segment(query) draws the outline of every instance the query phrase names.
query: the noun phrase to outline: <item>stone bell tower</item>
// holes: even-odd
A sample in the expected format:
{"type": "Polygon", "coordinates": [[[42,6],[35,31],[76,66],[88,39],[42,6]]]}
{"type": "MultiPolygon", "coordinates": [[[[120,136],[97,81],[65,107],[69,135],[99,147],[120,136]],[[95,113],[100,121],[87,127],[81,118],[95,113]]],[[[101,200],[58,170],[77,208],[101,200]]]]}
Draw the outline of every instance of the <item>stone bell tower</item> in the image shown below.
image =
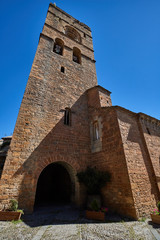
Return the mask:
{"type": "MultiPolygon", "coordinates": [[[[44,26],[40,36],[38,45],[26,88],[21,105],[7,158],[5,164],[0,182],[0,203],[3,207],[11,199],[16,198],[19,202],[21,207],[31,211],[33,208],[35,196],[37,180],[39,175],[43,168],[56,159],[63,162],[62,159],[69,154],[70,149],[68,145],[64,146],[70,141],[70,147],[74,150],[74,144],[79,144],[78,149],[82,148],[88,155],[88,150],[86,142],[89,138],[88,133],[85,129],[86,122],[80,123],[84,114],[79,114],[80,118],[76,120],[76,108],[73,110],[74,114],[72,121],[76,124],[70,128],[63,128],[61,121],[66,123],[66,125],[70,125],[68,118],[69,114],[68,110],[75,106],[81,111],[86,111],[86,109],[81,109],[82,105],[77,102],[82,95],[82,101],[86,101],[83,97],[84,92],[97,84],[94,55],[91,32],[90,28],[86,25],[80,22],[68,14],[52,4],[50,4],[44,26]],[[73,127],[84,133],[84,137],[80,147],[78,139],[75,135],[73,140],[70,136],[74,135],[73,127]],[[54,155],[54,159],[50,160],[54,155]]],[[[69,165],[75,165],[82,160],[80,155],[76,158],[77,150],[74,157],[72,152],[67,156],[65,161],[70,161],[69,165]]],[[[82,158],[85,159],[84,155],[82,158]]]]}

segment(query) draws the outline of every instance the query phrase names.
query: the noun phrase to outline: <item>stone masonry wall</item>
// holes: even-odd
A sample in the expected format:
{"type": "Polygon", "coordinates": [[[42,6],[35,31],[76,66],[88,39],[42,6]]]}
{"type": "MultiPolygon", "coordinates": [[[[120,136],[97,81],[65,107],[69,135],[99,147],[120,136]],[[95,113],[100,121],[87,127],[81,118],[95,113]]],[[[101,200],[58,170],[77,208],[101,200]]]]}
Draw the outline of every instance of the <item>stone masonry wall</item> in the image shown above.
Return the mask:
{"type": "MultiPolygon", "coordinates": [[[[107,107],[100,107],[101,97],[100,99],[98,88],[95,88],[88,91],[89,122],[92,122],[95,118],[101,119],[102,133],[102,137],[98,141],[102,141],[102,147],[99,151],[91,153],[90,160],[90,165],[95,167],[103,171],[109,171],[111,174],[111,182],[106,184],[106,187],[103,188],[102,191],[103,202],[104,206],[108,206],[112,210],[122,214],[127,215],[134,218],[137,218],[135,210],[134,204],[128,172],[123,147],[121,136],[117,119],[117,115],[115,110],[113,106],[107,107]],[[97,107],[95,109],[93,105],[97,107]]],[[[109,95],[106,95],[107,100],[109,95]]]]}
{"type": "MultiPolygon", "coordinates": [[[[0,184],[0,204],[2,207],[8,203],[9,199],[13,198],[18,199],[22,208],[31,211],[33,208],[37,178],[40,173],[46,165],[54,161],[63,161],[71,165],[75,172],[80,168],[84,168],[88,160],[89,150],[88,144],[89,138],[89,129],[87,119],[87,114],[85,104],[85,98],[83,94],[87,89],[96,85],[97,81],[96,77],[95,64],[93,60],[93,52],[82,45],[77,46],[86,56],[80,65],[71,60],[72,50],[75,45],[75,41],[64,37],[64,35],[54,30],[46,32],[45,27],[40,37],[39,43],[30,74],[27,85],[21,105],[13,135],[11,144],[5,164],[0,184]],[[66,46],[63,57],[53,52],[53,44],[56,37],[61,38],[66,46]],[[68,107],[74,110],[72,121],[73,126],[69,127],[63,125],[63,110],[68,107]],[[65,73],[61,73],[61,66],[65,67],[65,73]]],[[[58,8],[52,6],[52,10],[55,14],[59,13],[63,19],[64,15],[58,8]]],[[[91,31],[86,26],[80,25],[81,31],[91,31]]],[[[78,202],[82,201],[78,197],[78,192],[76,196],[78,202]]],[[[70,19],[66,20],[70,23],[70,19]]]]}
{"type": "Polygon", "coordinates": [[[123,109],[117,106],[117,113],[120,130],[124,148],[125,155],[131,186],[137,217],[148,216],[155,206],[159,194],[156,182],[155,182],[153,173],[152,168],[153,170],[152,164],[148,155],[147,149],[145,145],[143,140],[143,136],[140,130],[137,115],[133,113],[123,109]]]}
{"type": "Polygon", "coordinates": [[[143,115],[141,114],[140,120],[141,128],[143,132],[146,145],[147,146],[149,155],[153,166],[154,174],[155,174],[159,189],[160,191],[160,121],[157,120],[148,116],[143,115]]]}
{"type": "Polygon", "coordinates": [[[56,162],[63,163],[67,168],[68,164],[72,170],[72,174],[71,178],[75,178],[75,197],[74,201],[77,205],[81,205],[83,203],[84,197],[76,177],[76,173],[81,170],[85,169],[88,164],[88,158],[90,151],[89,144],[90,140],[88,123],[87,102],[86,96],[85,94],[80,97],[72,107],[72,121],[71,126],[64,125],[64,121],[63,117],[59,120],[53,128],[39,144],[38,146],[31,154],[28,158],[19,169],[15,172],[15,177],[19,178],[20,175],[23,175],[23,179],[19,191],[19,203],[24,209],[28,211],[32,211],[34,205],[37,181],[40,174],[45,167],[51,163],[56,162]],[[29,200],[30,201],[26,202],[26,195],[29,200]]]}

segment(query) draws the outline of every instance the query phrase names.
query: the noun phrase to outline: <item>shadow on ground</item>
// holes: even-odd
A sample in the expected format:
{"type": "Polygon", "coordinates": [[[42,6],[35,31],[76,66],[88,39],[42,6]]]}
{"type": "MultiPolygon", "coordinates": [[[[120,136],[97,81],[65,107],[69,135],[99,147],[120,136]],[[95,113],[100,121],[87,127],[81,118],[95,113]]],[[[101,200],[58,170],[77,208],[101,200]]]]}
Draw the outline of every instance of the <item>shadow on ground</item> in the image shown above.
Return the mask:
{"type": "MultiPolygon", "coordinates": [[[[47,225],[72,224],[83,224],[88,223],[86,224],[93,223],[103,223],[98,221],[93,220],[89,220],[85,218],[85,211],[78,208],[73,205],[57,205],[59,204],[51,206],[51,205],[46,207],[42,206],[37,207],[32,214],[25,214],[22,218],[25,224],[29,225],[30,227],[34,227],[47,225]]],[[[104,223],[129,221],[133,221],[132,220],[122,216],[110,212],[106,214],[106,219],[104,223]]]]}
{"type": "Polygon", "coordinates": [[[157,230],[160,235],[160,225],[152,222],[153,221],[148,221],[148,224],[152,226],[153,228],[157,230]]]}

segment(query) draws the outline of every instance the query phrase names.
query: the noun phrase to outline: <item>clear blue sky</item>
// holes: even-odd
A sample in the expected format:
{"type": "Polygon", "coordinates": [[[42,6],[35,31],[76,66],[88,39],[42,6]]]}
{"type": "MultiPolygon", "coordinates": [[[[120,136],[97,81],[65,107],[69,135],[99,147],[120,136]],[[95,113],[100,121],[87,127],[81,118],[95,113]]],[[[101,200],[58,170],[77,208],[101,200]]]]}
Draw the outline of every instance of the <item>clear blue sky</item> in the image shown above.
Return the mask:
{"type": "MultiPolygon", "coordinates": [[[[118,105],[135,112],[143,112],[156,118],[160,119],[160,16],[160,0],[65,0],[63,1],[57,0],[56,5],[77,19],[85,23],[91,27],[92,31],[95,54],[98,83],[112,92],[112,99],[113,105],[118,105]]],[[[0,130],[0,137],[12,134],[32,64],[38,43],[39,35],[42,30],[50,0],[13,0],[0,0],[0,21],[1,25],[0,38],[0,130]]]]}

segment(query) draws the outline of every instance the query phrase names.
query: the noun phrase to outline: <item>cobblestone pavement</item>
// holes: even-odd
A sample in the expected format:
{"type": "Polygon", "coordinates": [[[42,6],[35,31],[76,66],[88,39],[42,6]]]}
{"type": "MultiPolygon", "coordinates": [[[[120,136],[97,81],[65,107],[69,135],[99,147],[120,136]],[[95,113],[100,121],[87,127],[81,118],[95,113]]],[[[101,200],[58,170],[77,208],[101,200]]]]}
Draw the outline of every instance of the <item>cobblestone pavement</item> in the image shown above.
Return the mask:
{"type": "Polygon", "coordinates": [[[143,222],[137,221],[130,221],[121,217],[117,215],[109,214],[106,217],[106,222],[102,223],[98,223],[84,219],[84,212],[69,206],[64,206],[62,211],[62,207],[55,207],[47,209],[42,209],[35,212],[31,215],[24,216],[23,221],[19,222],[0,222],[0,240],[54,240],[103,240],[107,239],[112,240],[151,240],[160,239],[159,230],[160,232],[160,226],[156,225],[151,225],[151,222],[147,221],[143,222]]]}

